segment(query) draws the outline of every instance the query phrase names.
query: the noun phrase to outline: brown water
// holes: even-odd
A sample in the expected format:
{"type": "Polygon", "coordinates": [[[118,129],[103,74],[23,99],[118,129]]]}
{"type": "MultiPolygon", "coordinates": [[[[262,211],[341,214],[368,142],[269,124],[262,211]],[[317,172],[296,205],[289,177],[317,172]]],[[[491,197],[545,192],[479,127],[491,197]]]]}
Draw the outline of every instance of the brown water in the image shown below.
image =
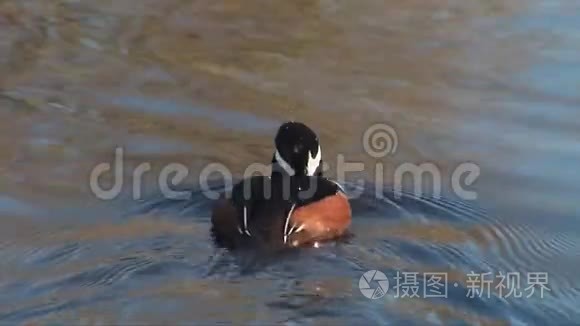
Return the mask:
{"type": "Polygon", "coordinates": [[[580,316],[580,219],[580,176],[577,166],[580,156],[580,6],[576,1],[520,0],[353,1],[331,0],[269,1],[134,1],[26,1],[0,1],[0,323],[40,324],[179,324],[226,322],[243,323],[349,323],[360,320],[381,323],[552,324],[575,323],[580,316]],[[325,161],[334,167],[338,153],[365,164],[365,172],[352,177],[374,181],[374,158],[365,153],[361,141],[364,131],[378,121],[395,127],[400,141],[396,154],[379,160],[391,168],[405,162],[433,162],[444,172],[445,198],[393,197],[389,190],[381,201],[368,194],[354,201],[353,240],[315,249],[267,262],[244,259],[215,249],[208,237],[209,201],[198,192],[189,202],[168,200],[159,195],[154,172],[148,172],[141,200],[132,200],[130,173],[126,173],[122,195],[113,201],[98,200],[89,187],[89,174],[98,163],[111,161],[116,147],[124,147],[126,168],[148,161],[156,172],[168,163],[184,163],[191,171],[185,186],[195,187],[199,173],[207,163],[221,162],[239,176],[249,164],[271,160],[273,134],[280,122],[291,119],[304,121],[320,133],[325,161]],[[449,273],[447,299],[397,298],[392,289],[382,299],[367,300],[358,289],[360,275],[375,268],[392,277],[401,271],[449,273]],[[543,297],[503,298],[497,292],[489,298],[467,298],[467,273],[482,273],[549,273],[549,290],[543,297]],[[482,172],[473,187],[479,198],[467,203],[454,197],[447,181],[455,166],[466,161],[477,163],[482,172]]]}

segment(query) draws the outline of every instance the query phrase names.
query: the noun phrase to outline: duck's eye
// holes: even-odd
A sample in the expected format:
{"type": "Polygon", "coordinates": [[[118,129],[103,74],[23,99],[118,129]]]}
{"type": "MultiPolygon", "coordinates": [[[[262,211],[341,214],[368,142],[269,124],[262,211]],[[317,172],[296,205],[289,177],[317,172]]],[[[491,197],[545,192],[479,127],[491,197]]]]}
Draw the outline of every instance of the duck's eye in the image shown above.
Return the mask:
{"type": "Polygon", "coordinates": [[[302,150],[302,146],[299,144],[295,145],[294,145],[293,149],[293,153],[296,154],[300,153],[302,150]]]}

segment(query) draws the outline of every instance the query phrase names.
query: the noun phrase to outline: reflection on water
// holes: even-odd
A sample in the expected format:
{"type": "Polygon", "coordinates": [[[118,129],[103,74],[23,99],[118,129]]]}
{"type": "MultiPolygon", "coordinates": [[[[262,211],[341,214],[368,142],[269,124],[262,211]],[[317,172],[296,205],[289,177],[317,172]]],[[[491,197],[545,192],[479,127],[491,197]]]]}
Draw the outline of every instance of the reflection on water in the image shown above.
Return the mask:
{"type": "Polygon", "coordinates": [[[399,323],[566,323],[579,318],[580,292],[576,271],[580,266],[579,206],[580,176],[574,163],[580,160],[578,76],[580,42],[578,5],[570,1],[406,1],[402,2],[319,0],[281,1],[146,1],[124,0],[111,2],[63,1],[0,2],[0,290],[0,323],[105,323],[280,322],[348,323],[360,320],[399,323]],[[446,198],[436,199],[406,195],[399,199],[386,190],[382,201],[367,193],[354,202],[353,238],[349,241],[279,257],[238,257],[214,249],[208,237],[209,202],[199,192],[187,202],[162,199],[157,193],[155,171],[174,161],[190,168],[188,184],[196,184],[199,172],[207,163],[222,162],[238,177],[247,165],[272,159],[271,136],[279,123],[289,119],[305,121],[320,133],[325,161],[335,166],[337,154],[344,154],[347,160],[365,162],[366,171],[351,178],[374,179],[375,160],[364,152],[361,139],[365,129],[378,121],[394,125],[400,138],[397,153],[379,160],[391,168],[405,162],[434,162],[444,173],[446,198]],[[403,271],[448,273],[448,299],[395,298],[392,291],[380,300],[367,300],[358,289],[358,278],[369,269],[379,269],[391,277],[403,271]],[[144,199],[134,201],[128,192],[112,203],[96,200],[88,184],[91,169],[99,163],[111,161],[116,146],[124,146],[126,169],[148,161],[154,170],[145,176],[144,199]],[[466,274],[470,272],[548,272],[550,291],[542,298],[467,298],[466,274]],[[478,191],[478,201],[466,204],[454,198],[448,181],[454,167],[465,161],[478,163],[482,173],[473,189],[478,191]]]}

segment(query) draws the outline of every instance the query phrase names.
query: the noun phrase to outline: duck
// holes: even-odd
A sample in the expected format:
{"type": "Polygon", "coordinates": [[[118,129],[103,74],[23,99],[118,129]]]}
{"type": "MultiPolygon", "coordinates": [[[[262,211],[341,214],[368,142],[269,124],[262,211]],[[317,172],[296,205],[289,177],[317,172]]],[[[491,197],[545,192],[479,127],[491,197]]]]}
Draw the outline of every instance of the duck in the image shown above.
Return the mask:
{"type": "Polygon", "coordinates": [[[274,249],[278,248],[317,247],[324,243],[346,236],[351,223],[351,207],[345,190],[338,182],[324,177],[322,154],[318,135],[309,127],[302,122],[290,121],[281,124],[274,138],[274,152],[271,163],[271,171],[269,175],[255,175],[243,179],[234,185],[229,193],[225,193],[213,204],[211,216],[211,235],[216,245],[231,250],[256,247],[274,249]]]}

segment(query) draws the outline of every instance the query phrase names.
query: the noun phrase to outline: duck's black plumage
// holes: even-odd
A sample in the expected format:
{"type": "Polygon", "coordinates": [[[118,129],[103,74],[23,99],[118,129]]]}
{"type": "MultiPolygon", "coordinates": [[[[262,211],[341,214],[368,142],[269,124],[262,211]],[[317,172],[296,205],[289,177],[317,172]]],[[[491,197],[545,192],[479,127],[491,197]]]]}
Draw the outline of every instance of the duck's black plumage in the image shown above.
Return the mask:
{"type": "Polygon", "coordinates": [[[323,177],[322,153],[318,137],[314,131],[301,122],[286,122],[280,126],[274,140],[275,149],[273,155],[271,176],[256,176],[245,179],[233,187],[230,196],[225,196],[216,202],[212,214],[212,234],[217,245],[232,249],[249,246],[273,248],[280,246],[299,246],[312,242],[325,241],[345,234],[351,220],[351,212],[348,199],[338,184],[323,177]]]}
{"type": "Polygon", "coordinates": [[[341,189],[335,182],[319,176],[291,176],[276,174],[271,176],[256,176],[242,180],[232,188],[231,197],[228,201],[235,211],[237,234],[232,234],[220,231],[219,226],[212,229],[213,236],[216,243],[229,247],[247,244],[284,245],[284,235],[288,233],[293,225],[286,225],[291,211],[337,194],[341,189]]]}

